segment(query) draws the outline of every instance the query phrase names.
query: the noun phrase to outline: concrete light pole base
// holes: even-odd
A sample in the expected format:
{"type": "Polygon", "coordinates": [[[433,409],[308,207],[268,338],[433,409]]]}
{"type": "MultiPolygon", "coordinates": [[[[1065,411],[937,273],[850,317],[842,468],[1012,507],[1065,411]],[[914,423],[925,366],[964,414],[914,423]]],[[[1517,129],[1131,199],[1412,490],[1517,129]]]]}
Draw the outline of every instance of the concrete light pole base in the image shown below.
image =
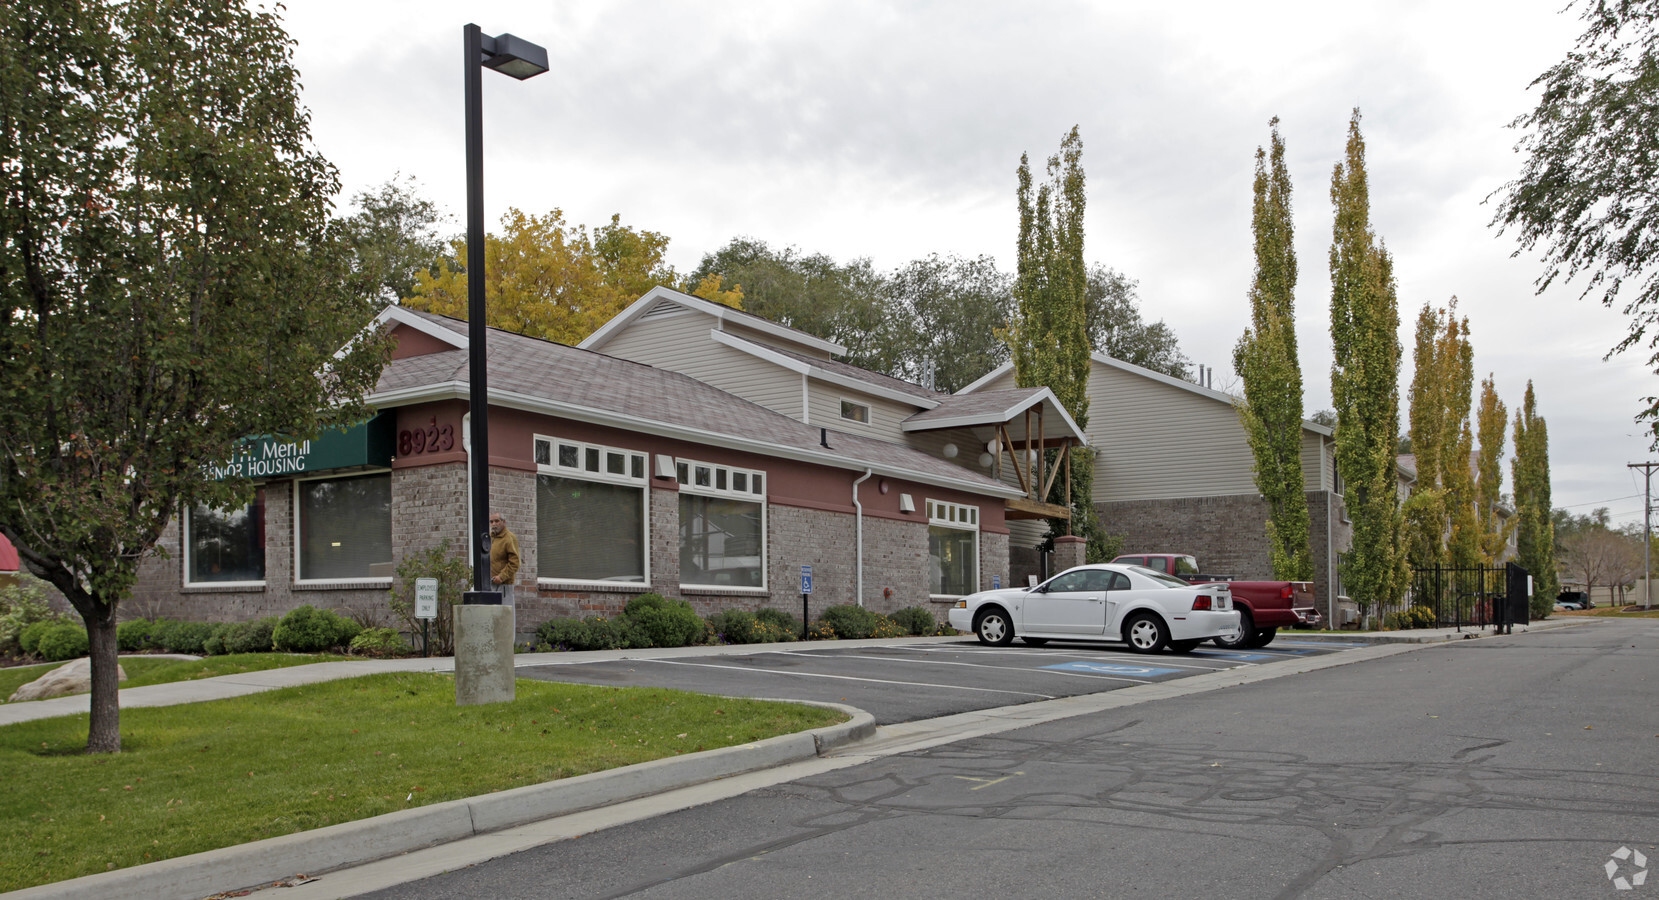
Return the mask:
{"type": "Polygon", "coordinates": [[[516,697],[513,661],[515,619],[513,607],[494,605],[461,605],[453,608],[456,704],[462,706],[513,701],[516,697]]]}

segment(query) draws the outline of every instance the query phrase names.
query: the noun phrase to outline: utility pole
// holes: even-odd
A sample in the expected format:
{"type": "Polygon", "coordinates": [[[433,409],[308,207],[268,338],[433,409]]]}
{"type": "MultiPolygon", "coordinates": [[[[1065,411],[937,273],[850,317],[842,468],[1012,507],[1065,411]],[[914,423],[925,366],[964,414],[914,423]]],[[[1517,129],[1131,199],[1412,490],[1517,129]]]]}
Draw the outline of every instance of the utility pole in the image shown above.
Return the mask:
{"type": "Polygon", "coordinates": [[[1627,464],[1628,468],[1643,469],[1645,479],[1644,510],[1644,610],[1651,609],[1651,578],[1652,574],[1651,559],[1652,529],[1651,521],[1652,516],[1651,479],[1655,468],[1659,468],[1659,463],[1650,462],[1635,464],[1627,464]]]}

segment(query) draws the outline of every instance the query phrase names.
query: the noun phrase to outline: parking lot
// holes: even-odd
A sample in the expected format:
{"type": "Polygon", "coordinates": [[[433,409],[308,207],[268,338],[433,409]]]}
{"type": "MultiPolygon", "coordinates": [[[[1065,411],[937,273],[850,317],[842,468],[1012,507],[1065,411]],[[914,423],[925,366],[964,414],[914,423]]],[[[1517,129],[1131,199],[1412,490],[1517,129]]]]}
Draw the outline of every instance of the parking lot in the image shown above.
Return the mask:
{"type": "Polygon", "coordinates": [[[1295,658],[1344,652],[1364,645],[1284,636],[1265,649],[1231,652],[1208,644],[1191,654],[1137,655],[1118,644],[1089,644],[989,647],[967,638],[950,642],[921,642],[845,648],[826,643],[770,645],[768,649],[730,655],[664,658],[637,658],[519,668],[517,675],[551,681],[600,685],[668,687],[717,695],[840,702],[868,711],[883,725],[1166,681],[1219,670],[1272,664],[1295,658]]]}

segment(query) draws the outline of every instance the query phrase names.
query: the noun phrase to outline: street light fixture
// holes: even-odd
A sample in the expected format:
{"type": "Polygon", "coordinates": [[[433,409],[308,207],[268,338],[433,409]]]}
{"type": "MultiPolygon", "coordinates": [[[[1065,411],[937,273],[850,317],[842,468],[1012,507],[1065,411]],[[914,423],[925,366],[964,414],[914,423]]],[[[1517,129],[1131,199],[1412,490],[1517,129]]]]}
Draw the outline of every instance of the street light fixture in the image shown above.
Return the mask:
{"type": "Polygon", "coordinates": [[[473,536],[473,591],[466,594],[463,603],[500,604],[502,595],[490,584],[489,471],[485,280],[481,102],[481,70],[487,66],[521,81],[549,70],[546,49],[507,33],[494,37],[483,35],[476,23],[464,26],[467,195],[467,243],[470,437],[471,449],[469,478],[471,487],[470,531],[473,536]]]}

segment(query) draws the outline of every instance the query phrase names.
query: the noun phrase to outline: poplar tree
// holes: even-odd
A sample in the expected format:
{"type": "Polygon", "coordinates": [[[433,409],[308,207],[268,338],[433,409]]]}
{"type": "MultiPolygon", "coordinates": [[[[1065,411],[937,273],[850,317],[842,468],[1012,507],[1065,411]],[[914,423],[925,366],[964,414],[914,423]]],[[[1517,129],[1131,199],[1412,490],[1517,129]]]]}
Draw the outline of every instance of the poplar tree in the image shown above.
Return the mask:
{"type": "Polygon", "coordinates": [[[1497,510],[1501,499],[1503,474],[1501,464],[1508,425],[1506,408],[1496,393],[1494,379],[1490,373],[1482,382],[1481,400],[1476,418],[1479,438],[1479,455],[1477,460],[1476,505],[1482,558],[1485,565],[1495,565],[1500,561],[1507,547],[1508,538],[1515,526],[1512,520],[1499,517],[1497,510]]]}
{"type": "Polygon", "coordinates": [[[1333,343],[1332,393],[1337,416],[1336,437],[1337,466],[1345,481],[1345,504],[1353,522],[1353,541],[1342,567],[1344,583],[1366,613],[1379,604],[1394,604],[1403,593],[1406,571],[1400,544],[1401,518],[1398,496],[1395,454],[1399,425],[1397,381],[1400,357],[1397,302],[1391,257],[1372,232],[1359,110],[1353,110],[1345,161],[1334,166],[1331,189],[1335,217],[1329,262],[1332,281],[1331,328],[1333,343]]]}
{"type": "Polygon", "coordinates": [[[1559,590],[1559,583],[1556,571],[1549,468],[1547,426],[1543,417],[1537,415],[1533,385],[1529,379],[1522,408],[1516,412],[1513,429],[1515,454],[1511,464],[1518,521],[1516,562],[1532,574],[1534,590],[1531,607],[1533,615],[1540,618],[1547,615],[1559,590]]]}
{"type": "Polygon", "coordinates": [[[1265,527],[1275,579],[1307,580],[1313,577],[1309,516],[1301,461],[1302,385],[1295,330],[1294,295],[1298,267],[1294,250],[1290,179],[1284,163],[1284,147],[1276,117],[1271,120],[1270,153],[1259,147],[1256,152],[1252,227],[1257,265],[1250,290],[1251,324],[1234,348],[1234,366],[1243,381],[1244,401],[1237,408],[1254,456],[1256,486],[1269,506],[1265,527]]]}
{"type": "MultiPolygon", "coordinates": [[[[1061,142],[1059,152],[1047,159],[1047,180],[1034,188],[1028,156],[1023,153],[1017,173],[1019,217],[1017,268],[1014,286],[1015,318],[1007,333],[1018,386],[1048,386],[1081,429],[1088,424],[1087,382],[1091,365],[1087,297],[1088,273],[1083,258],[1085,197],[1080,131],[1075,125],[1061,142]]],[[[1071,506],[1070,523],[1050,522],[1051,535],[1065,530],[1089,540],[1087,559],[1102,562],[1115,552],[1111,541],[1099,527],[1092,503],[1093,453],[1086,448],[1072,448],[1071,495],[1048,498],[1071,506]]],[[[1058,479],[1054,491],[1064,491],[1058,479]]]]}
{"type": "Polygon", "coordinates": [[[1443,565],[1472,566],[1478,562],[1479,542],[1472,471],[1473,431],[1468,421],[1472,396],[1472,355],[1467,318],[1457,318],[1455,296],[1447,309],[1437,310],[1425,304],[1418,318],[1409,411],[1411,445],[1416,459],[1417,483],[1404,508],[1404,545],[1408,561],[1414,569],[1443,565]]]}

